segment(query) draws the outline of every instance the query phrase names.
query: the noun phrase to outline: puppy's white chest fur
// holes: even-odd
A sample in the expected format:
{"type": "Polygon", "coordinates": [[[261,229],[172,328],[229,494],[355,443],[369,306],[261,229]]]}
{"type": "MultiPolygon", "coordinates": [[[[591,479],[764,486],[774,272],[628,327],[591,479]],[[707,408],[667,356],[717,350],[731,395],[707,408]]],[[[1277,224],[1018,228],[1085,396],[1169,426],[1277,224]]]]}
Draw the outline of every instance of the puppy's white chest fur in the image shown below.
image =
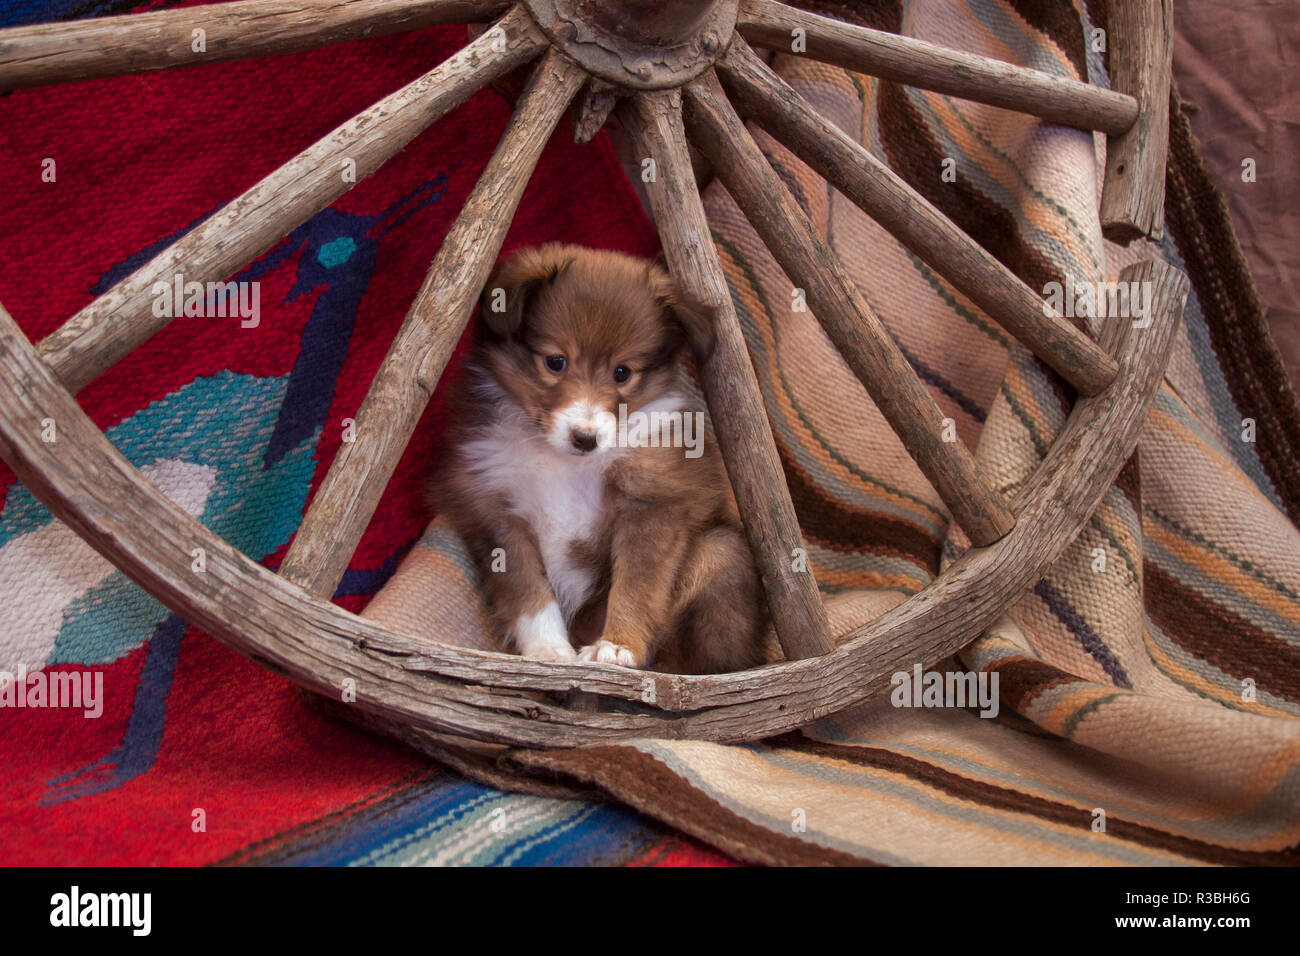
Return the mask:
{"type": "Polygon", "coordinates": [[[592,569],[573,560],[573,543],[592,541],[600,524],[605,502],[605,469],[618,456],[610,454],[580,456],[557,451],[539,438],[536,429],[508,410],[481,436],[467,443],[463,450],[470,469],[478,475],[486,487],[504,496],[511,512],[526,521],[535,534],[547,575],[566,622],[590,599],[596,582],[592,569]]]}

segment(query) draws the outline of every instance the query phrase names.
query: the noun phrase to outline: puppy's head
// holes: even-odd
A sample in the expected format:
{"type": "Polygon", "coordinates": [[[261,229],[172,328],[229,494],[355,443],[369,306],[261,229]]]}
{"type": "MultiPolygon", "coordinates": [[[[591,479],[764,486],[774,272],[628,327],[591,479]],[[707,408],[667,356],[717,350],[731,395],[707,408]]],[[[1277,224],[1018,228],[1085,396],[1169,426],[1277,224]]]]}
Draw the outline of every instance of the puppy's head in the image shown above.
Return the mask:
{"type": "Polygon", "coordinates": [[[675,393],[681,363],[689,346],[703,359],[712,348],[712,313],[684,299],[662,265],[626,255],[552,243],[518,253],[487,282],[481,301],[483,355],[491,376],[519,403],[544,437],[555,449],[576,455],[599,455],[614,444],[620,404],[628,414],[675,393]]]}

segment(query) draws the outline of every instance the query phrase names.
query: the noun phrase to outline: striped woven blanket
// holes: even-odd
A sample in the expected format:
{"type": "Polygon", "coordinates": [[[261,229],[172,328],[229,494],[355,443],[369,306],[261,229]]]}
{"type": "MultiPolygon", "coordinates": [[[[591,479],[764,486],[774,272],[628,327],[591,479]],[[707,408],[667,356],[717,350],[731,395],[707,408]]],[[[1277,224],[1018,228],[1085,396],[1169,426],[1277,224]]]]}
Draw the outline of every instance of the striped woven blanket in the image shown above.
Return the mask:
{"type": "MultiPolygon", "coordinates": [[[[1165,241],[1122,249],[1102,241],[1097,219],[1103,141],[1002,111],[779,55],[773,65],[791,84],[1032,285],[1114,279],[1126,263],[1158,254],[1187,272],[1193,284],[1166,381],[1135,453],[1084,532],[1043,581],[945,669],[998,677],[996,709],[898,707],[888,694],[792,735],[746,746],[644,740],[566,751],[463,752],[456,773],[310,707],[286,682],[189,627],[74,538],[5,469],[0,524],[0,670],[102,675],[99,717],[61,708],[0,708],[2,863],[699,863],[1106,864],[1297,863],[1300,840],[1300,413],[1270,342],[1216,189],[1174,100],[1165,241]]],[[[261,282],[261,324],[255,330],[205,319],[178,321],[80,394],[87,412],[158,487],[255,559],[276,567],[440,241],[491,150],[508,107],[488,89],[236,277],[261,282]]],[[[259,61],[16,93],[0,101],[0,168],[17,170],[0,196],[0,301],[35,340],[284,160],[456,48],[465,34],[449,27],[259,61]],[[58,182],[41,180],[44,159],[57,161],[58,182]]],[[[789,283],[717,183],[705,200],[818,578],[840,635],[919,591],[964,545],[938,500],[809,314],[789,310],[789,283]]],[[[1070,408],[1061,384],[959,293],[772,140],[761,144],[999,488],[1012,493],[1043,457],[1070,408]]],[[[421,477],[442,435],[441,393],[398,471],[335,600],[414,635],[474,646],[492,645],[461,543],[421,508],[421,477]]],[[[1105,26],[1100,4],[991,0],[813,1],[819,12],[1105,85],[1105,57],[1084,40],[1105,26]]],[[[505,249],[556,239],[650,255],[657,243],[605,135],[579,148],[562,129],[545,153],[505,249]]],[[[11,4],[0,26],[83,14],[80,1],[11,4]]],[[[97,4],[97,14],[137,8],[131,0],[97,4]]]]}
{"type": "MultiPolygon", "coordinates": [[[[524,788],[539,774],[589,785],[744,859],[768,863],[1061,864],[1282,863],[1300,858],[1300,550],[1295,401],[1270,345],[1218,197],[1175,107],[1164,240],[1122,248],[1102,240],[1097,214],[1104,155],[1103,138],[787,56],[773,65],[793,86],[1037,289],[1114,280],[1127,262],[1160,255],[1190,274],[1194,287],[1165,383],[1136,452],[1086,529],[1046,577],[993,628],[940,670],[998,676],[998,708],[901,707],[906,687],[784,738],[747,746],[642,740],[556,752],[511,752],[474,766],[485,780],[524,788]]],[[[790,309],[790,284],[721,185],[713,184],[705,200],[804,532],[838,635],[922,589],[965,541],[952,533],[942,505],[810,314],[790,309]]],[[[1000,489],[1013,493],[1041,461],[1070,408],[1059,381],[951,286],[773,140],[759,142],[1000,489]]],[[[822,13],[1104,85],[1105,59],[1091,45],[1097,9],[992,0],[914,0],[904,4],[813,4],[822,13]]],[[[447,639],[441,620],[467,644],[491,647],[460,543],[436,520],[366,613],[408,631],[447,639]]]]}

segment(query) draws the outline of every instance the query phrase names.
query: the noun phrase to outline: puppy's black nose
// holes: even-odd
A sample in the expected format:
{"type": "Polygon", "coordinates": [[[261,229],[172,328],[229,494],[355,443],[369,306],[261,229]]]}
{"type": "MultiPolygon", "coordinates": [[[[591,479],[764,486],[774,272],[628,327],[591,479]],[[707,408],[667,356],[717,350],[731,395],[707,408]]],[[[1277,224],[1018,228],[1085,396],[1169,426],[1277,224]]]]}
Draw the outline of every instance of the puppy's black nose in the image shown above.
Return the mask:
{"type": "Polygon", "coordinates": [[[573,430],[571,432],[571,440],[574,448],[583,453],[591,451],[597,446],[597,435],[593,432],[588,432],[573,430]]]}

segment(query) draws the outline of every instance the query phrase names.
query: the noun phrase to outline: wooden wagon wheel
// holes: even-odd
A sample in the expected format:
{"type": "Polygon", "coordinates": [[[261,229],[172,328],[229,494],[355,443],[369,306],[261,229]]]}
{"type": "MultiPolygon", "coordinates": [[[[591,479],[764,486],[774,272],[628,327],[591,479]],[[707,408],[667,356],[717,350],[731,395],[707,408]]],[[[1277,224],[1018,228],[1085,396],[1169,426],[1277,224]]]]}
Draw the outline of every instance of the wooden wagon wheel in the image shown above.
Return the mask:
{"type": "Polygon", "coordinates": [[[639,735],[741,741],[787,731],[860,701],[915,663],[932,664],[968,643],[1041,576],[1084,526],[1132,449],[1163,373],[1188,284],[1179,272],[1156,260],[1129,267],[1122,279],[1153,283],[1148,328],[1111,320],[1099,343],[1044,309],[1039,297],[906,184],[818,114],[755,55],[746,41],[789,50],[792,31],[802,31],[808,57],[1110,135],[1112,161],[1102,205],[1109,232],[1122,238],[1160,232],[1168,71],[1168,4],[1143,6],[1121,36],[1139,53],[1113,55],[1117,92],[835,21],[765,0],[520,0],[245,0],[192,8],[0,31],[0,90],[193,64],[192,31],[205,30],[208,61],[276,53],[438,23],[493,23],[457,54],[309,147],[108,291],[35,346],[0,309],[0,453],[33,492],[91,545],[174,611],[241,652],[308,688],[334,697],[346,679],[356,682],[356,706],[389,731],[422,746],[449,735],[508,745],[569,746],[639,735]],[[550,131],[584,88],[579,128],[597,128],[615,104],[640,156],[654,159],[658,173],[648,190],[671,270],[690,295],[716,310],[717,346],[700,369],[710,411],[788,661],[746,672],[712,676],[669,675],[593,663],[552,663],[418,642],[328,603],[471,313],[550,131]],[[345,158],[366,176],[477,88],[537,60],[500,144],[447,236],[356,417],[357,438],[332,462],[277,576],[225,543],[146,482],[79,409],[74,393],[167,324],[151,308],[154,281],[179,273],[200,281],[223,279],[339,197],[350,186],[337,172],[345,158]],[[975,545],[920,593],[833,645],[813,575],[791,567],[800,531],[689,162],[687,138],[701,149],[953,514],[975,545]],[[939,440],[943,415],[837,260],[751,139],[733,102],[835,185],[1074,386],[1080,396],[1046,459],[1011,502],[987,484],[966,447],[939,440]],[[57,422],[58,446],[40,440],[46,419],[57,422]],[[202,548],[207,570],[192,571],[192,553],[202,548]]]}

